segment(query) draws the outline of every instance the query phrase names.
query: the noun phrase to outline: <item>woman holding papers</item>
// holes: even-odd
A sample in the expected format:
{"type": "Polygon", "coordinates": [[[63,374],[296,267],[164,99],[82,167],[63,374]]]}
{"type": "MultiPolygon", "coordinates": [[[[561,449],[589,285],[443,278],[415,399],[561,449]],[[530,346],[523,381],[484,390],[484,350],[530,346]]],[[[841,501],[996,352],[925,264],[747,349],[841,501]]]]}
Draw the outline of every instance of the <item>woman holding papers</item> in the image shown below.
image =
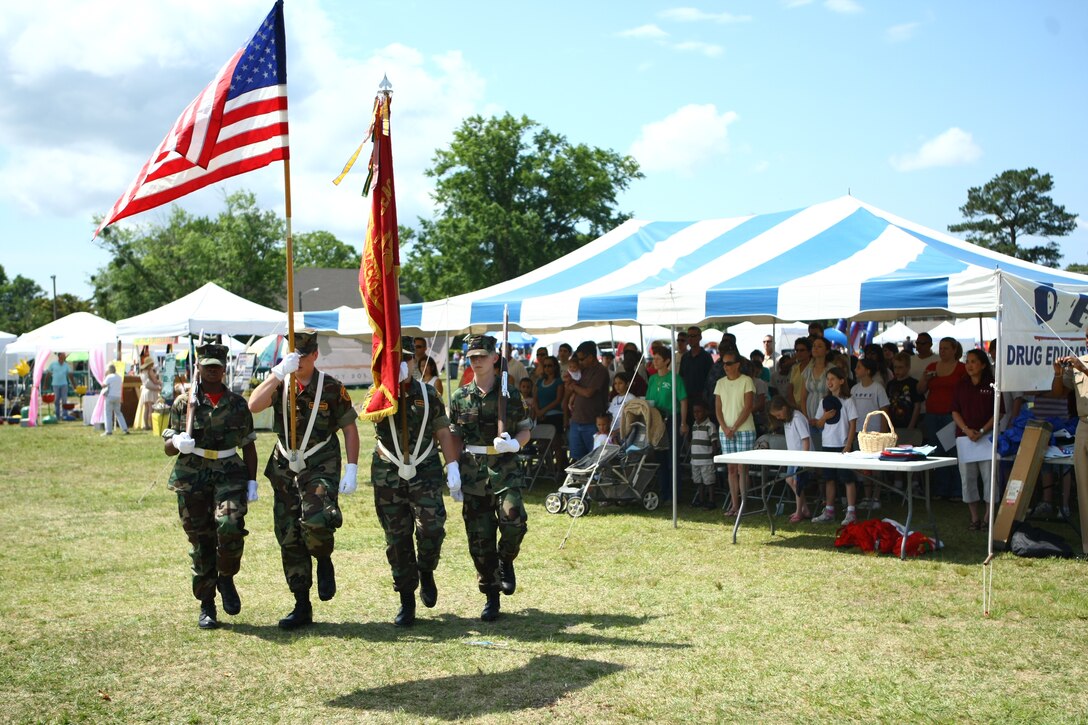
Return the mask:
{"type": "Polygon", "coordinates": [[[991,363],[985,352],[976,349],[968,351],[965,364],[966,374],[959,380],[953,393],[952,404],[952,417],[956,427],[957,452],[962,486],[962,497],[970,512],[971,522],[969,526],[970,530],[983,530],[988,528],[988,507],[980,507],[979,484],[982,490],[982,499],[988,503],[990,499],[991,453],[991,433],[994,427],[993,408],[994,404],[993,375],[991,363]],[[976,473],[979,479],[976,483],[976,473]]]}
{"type": "MultiPolygon", "coordinates": [[[[951,412],[953,395],[960,380],[966,373],[965,365],[960,361],[963,355],[961,344],[953,338],[945,337],[939,341],[939,359],[927,366],[918,382],[917,391],[925,396],[925,415],[922,422],[925,444],[938,446],[937,455],[955,455],[950,449],[942,444],[938,433],[952,424],[951,412]]],[[[959,488],[956,472],[949,467],[933,471],[934,494],[940,497],[953,498],[959,488]]]]}

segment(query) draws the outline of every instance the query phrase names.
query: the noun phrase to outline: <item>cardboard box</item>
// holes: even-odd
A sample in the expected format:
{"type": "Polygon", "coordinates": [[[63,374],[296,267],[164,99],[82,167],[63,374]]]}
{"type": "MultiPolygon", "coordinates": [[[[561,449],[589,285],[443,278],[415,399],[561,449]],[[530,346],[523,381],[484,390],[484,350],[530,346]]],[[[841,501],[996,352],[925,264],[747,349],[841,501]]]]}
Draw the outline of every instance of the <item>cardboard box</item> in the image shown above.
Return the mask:
{"type": "Polygon", "coordinates": [[[1044,421],[1033,421],[1026,424],[1019,448],[1011,470],[1005,492],[1000,501],[992,531],[996,550],[1005,550],[1015,522],[1024,520],[1043,461],[1044,454],[1049,445],[1052,429],[1051,425],[1044,421]]]}

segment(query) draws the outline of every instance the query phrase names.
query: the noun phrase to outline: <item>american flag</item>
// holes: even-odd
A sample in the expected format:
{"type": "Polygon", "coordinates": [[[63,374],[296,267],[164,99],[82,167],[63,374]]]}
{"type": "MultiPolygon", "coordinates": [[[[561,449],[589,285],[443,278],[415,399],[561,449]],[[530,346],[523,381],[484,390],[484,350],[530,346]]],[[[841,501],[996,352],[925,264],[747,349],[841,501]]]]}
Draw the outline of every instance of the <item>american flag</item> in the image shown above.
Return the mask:
{"type": "Polygon", "coordinates": [[[95,234],[118,220],[170,202],[212,183],[266,166],[274,161],[289,159],[287,111],[286,56],[283,3],[279,0],[250,41],[227,62],[211,82],[183,111],[163,141],[141,169],[134,181],[108,212],[95,234]]]}

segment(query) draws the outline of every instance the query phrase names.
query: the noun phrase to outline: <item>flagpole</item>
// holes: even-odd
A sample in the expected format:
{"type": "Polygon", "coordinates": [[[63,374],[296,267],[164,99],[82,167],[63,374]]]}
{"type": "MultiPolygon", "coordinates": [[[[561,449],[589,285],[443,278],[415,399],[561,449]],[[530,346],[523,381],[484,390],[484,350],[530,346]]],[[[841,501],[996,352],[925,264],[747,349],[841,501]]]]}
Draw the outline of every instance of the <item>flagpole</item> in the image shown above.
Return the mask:
{"type": "MultiPolygon", "coordinates": [[[[290,160],[286,157],[283,161],[284,175],[286,230],[286,279],[287,301],[287,319],[289,351],[295,352],[294,317],[293,250],[291,189],[290,180],[290,160]]],[[[290,417],[289,418],[290,448],[293,453],[297,448],[296,389],[294,382],[295,377],[292,373],[287,376],[285,383],[288,387],[290,417]]]]}

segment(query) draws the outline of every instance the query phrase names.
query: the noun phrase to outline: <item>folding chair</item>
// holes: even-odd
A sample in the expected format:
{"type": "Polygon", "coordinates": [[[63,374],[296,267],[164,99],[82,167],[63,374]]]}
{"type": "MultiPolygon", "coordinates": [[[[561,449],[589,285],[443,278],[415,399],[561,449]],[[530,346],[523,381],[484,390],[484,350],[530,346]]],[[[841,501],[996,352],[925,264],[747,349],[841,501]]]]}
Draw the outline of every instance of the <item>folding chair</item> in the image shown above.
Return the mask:
{"type": "Polygon", "coordinates": [[[532,429],[529,443],[518,456],[522,471],[527,483],[527,489],[531,490],[537,479],[542,477],[557,483],[555,467],[551,459],[556,442],[557,430],[555,425],[542,423],[537,425],[532,429]]]}

